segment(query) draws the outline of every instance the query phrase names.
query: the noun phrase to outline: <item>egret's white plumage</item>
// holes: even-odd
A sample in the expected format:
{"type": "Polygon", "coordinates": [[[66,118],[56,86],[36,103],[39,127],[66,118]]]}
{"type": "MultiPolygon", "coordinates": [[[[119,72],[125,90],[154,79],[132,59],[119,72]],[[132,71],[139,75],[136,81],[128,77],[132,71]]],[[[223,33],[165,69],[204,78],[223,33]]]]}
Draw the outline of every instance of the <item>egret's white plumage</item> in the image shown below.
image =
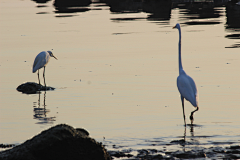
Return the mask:
{"type": "Polygon", "coordinates": [[[181,95],[187,100],[195,107],[199,106],[198,105],[197,102],[198,104],[197,97],[197,90],[194,80],[184,72],[185,73],[180,74],[177,79],[177,83],[178,89],[181,95]]]}
{"type": "Polygon", "coordinates": [[[186,73],[183,69],[182,65],[181,54],[181,28],[179,23],[177,23],[175,27],[172,28],[177,28],[179,31],[179,75],[177,79],[177,86],[179,91],[181,95],[181,98],[183,111],[184,122],[186,126],[185,114],[184,109],[184,98],[188,101],[195,107],[196,107],[196,110],[192,111],[190,116],[191,124],[193,123],[193,115],[198,109],[198,94],[196,85],[193,79],[188,75],[186,73]]]}
{"type": "Polygon", "coordinates": [[[40,70],[43,66],[44,68],[43,74],[45,87],[46,87],[45,78],[45,68],[48,63],[50,59],[50,57],[55,57],[53,58],[57,59],[53,54],[51,51],[43,51],[39,53],[36,57],[33,64],[33,68],[32,72],[35,73],[37,70],[38,72],[38,77],[39,83],[40,85],[39,72],[39,68],[40,70]]]}

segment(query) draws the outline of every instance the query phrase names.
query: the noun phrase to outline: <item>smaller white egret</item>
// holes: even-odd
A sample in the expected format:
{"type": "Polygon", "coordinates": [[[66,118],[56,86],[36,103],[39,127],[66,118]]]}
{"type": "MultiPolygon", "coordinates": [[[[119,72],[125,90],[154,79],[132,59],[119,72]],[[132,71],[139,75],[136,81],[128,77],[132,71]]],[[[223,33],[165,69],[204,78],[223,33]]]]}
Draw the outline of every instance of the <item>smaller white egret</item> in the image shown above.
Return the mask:
{"type": "Polygon", "coordinates": [[[185,126],[186,126],[185,114],[184,109],[184,98],[188,101],[195,107],[196,107],[196,110],[192,111],[190,116],[191,124],[193,124],[193,116],[194,112],[198,111],[199,107],[198,106],[198,94],[196,85],[193,79],[188,75],[186,73],[183,69],[182,65],[181,56],[181,28],[179,23],[177,23],[175,27],[172,28],[177,28],[179,31],[179,75],[177,79],[177,86],[179,91],[181,95],[181,99],[182,103],[183,114],[185,126]]]}
{"type": "Polygon", "coordinates": [[[38,77],[39,83],[40,85],[39,72],[39,68],[40,70],[43,66],[44,68],[43,75],[45,87],[46,87],[45,78],[45,68],[48,63],[50,59],[50,57],[55,57],[53,58],[57,59],[53,54],[51,51],[43,51],[39,53],[36,57],[33,64],[33,68],[32,72],[35,73],[38,69],[38,77]]]}

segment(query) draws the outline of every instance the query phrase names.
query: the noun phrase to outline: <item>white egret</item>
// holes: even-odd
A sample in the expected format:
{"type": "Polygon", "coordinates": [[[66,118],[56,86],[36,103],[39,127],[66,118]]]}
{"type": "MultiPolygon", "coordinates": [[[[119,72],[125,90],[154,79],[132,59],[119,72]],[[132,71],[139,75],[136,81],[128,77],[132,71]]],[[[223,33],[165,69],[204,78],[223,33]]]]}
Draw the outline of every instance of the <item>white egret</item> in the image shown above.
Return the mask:
{"type": "Polygon", "coordinates": [[[51,51],[43,51],[39,53],[36,57],[33,64],[33,68],[32,72],[35,73],[38,69],[38,77],[39,83],[40,85],[39,72],[39,68],[40,70],[43,66],[44,68],[43,75],[45,87],[46,87],[45,78],[45,68],[48,63],[50,59],[50,57],[55,57],[53,58],[57,59],[53,54],[51,51]]]}
{"type": "Polygon", "coordinates": [[[182,65],[181,54],[181,28],[179,23],[177,23],[175,27],[172,28],[177,28],[179,31],[179,42],[178,46],[179,52],[179,75],[177,78],[177,86],[179,91],[181,95],[181,99],[182,103],[183,114],[185,126],[186,126],[185,114],[184,109],[184,98],[188,101],[195,107],[196,107],[196,110],[192,111],[190,116],[191,124],[193,124],[193,116],[194,112],[198,111],[199,107],[198,106],[198,94],[196,85],[193,79],[188,75],[186,73],[183,69],[182,65]]]}

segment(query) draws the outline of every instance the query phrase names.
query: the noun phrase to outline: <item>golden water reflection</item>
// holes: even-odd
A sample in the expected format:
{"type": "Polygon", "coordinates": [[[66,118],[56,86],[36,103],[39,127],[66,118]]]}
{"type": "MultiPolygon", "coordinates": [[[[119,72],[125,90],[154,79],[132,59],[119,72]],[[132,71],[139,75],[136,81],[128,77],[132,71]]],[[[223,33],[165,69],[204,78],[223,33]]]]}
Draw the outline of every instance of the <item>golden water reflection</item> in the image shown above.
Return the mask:
{"type": "Polygon", "coordinates": [[[38,102],[33,102],[33,113],[34,111],[33,119],[37,119],[39,121],[37,122],[35,123],[37,124],[53,124],[56,118],[55,116],[49,116],[48,114],[50,111],[50,109],[47,109],[46,106],[47,106],[46,103],[46,90],[43,95],[43,105],[41,105],[41,93],[39,92],[38,102]]]}

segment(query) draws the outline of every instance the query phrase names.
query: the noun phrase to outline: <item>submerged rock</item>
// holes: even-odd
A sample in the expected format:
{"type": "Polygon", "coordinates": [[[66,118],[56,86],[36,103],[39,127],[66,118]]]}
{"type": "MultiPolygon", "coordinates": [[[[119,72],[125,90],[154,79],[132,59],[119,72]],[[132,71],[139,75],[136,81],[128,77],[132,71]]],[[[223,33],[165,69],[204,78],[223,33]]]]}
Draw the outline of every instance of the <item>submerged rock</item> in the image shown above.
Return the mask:
{"type": "MultiPolygon", "coordinates": [[[[217,146],[217,147],[204,148],[202,147],[193,148],[191,150],[187,151],[183,150],[171,151],[164,150],[148,149],[135,150],[133,149],[114,151],[108,151],[110,155],[114,158],[121,158],[128,159],[125,157],[127,157],[132,160],[134,159],[139,160],[139,159],[144,160],[152,160],[171,159],[171,160],[178,159],[228,159],[240,159],[240,146],[238,145],[233,145],[235,146],[225,147],[227,148],[217,146]],[[127,156],[130,155],[132,156],[127,156]]],[[[189,146],[188,144],[188,149],[192,148],[191,147],[191,143],[189,146]]],[[[178,141],[174,141],[174,143],[176,142],[178,141]]],[[[175,144],[170,144],[173,145],[175,144]]]]}
{"type": "Polygon", "coordinates": [[[127,158],[132,157],[134,156],[131,154],[126,153],[119,151],[109,151],[108,153],[112,156],[118,158],[129,157],[127,158]]]}
{"type": "Polygon", "coordinates": [[[40,84],[33,82],[26,82],[26,83],[19,85],[17,88],[18,91],[23,93],[30,94],[36,94],[37,92],[50,90],[54,90],[56,88],[46,86],[46,87],[40,84]]]}
{"type": "Polygon", "coordinates": [[[111,159],[105,148],[103,147],[101,143],[96,142],[94,139],[89,137],[89,133],[83,129],[75,129],[68,125],[64,124],[60,124],[42,132],[38,135],[20,145],[8,150],[0,152],[0,159],[9,160],[67,160],[65,159],[74,160],[109,160],[111,159]]]}
{"type": "Polygon", "coordinates": [[[172,153],[172,156],[175,157],[182,159],[186,159],[201,158],[205,158],[206,156],[207,155],[203,152],[199,151],[189,151],[185,152],[181,151],[177,151],[177,152],[172,153]]]}
{"type": "Polygon", "coordinates": [[[15,146],[15,144],[0,144],[0,148],[10,148],[15,146]]]}

